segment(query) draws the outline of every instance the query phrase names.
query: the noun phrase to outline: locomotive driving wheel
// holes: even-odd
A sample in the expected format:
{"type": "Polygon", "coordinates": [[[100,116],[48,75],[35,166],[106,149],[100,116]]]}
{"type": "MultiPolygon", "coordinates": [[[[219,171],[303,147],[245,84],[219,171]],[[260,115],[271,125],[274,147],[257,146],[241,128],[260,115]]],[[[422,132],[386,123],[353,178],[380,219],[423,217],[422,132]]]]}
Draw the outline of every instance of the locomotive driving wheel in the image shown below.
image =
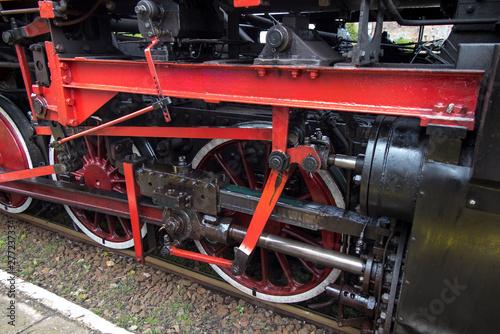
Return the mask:
{"type": "MultiPolygon", "coordinates": [[[[12,170],[21,170],[36,167],[43,161],[39,149],[29,140],[29,136],[26,132],[30,125],[29,121],[24,116],[20,110],[10,101],[2,96],[0,96],[0,167],[12,170]]],[[[17,194],[12,193],[0,192],[0,209],[13,213],[20,213],[28,209],[34,202],[32,198],[17,194]]]]}
{"type": "MultiPolygon", "coordinates": [[[[212,265],[213,269],[222,277],[237,289],[261,299],[281,303],[299,302],[310,299],[324,292],[326,286],[334,282],[341,272],[337,269],[327,268],[290,256],[256,247],[246,270],[241,276],[234,276],[229,269],[212,265]]],[[[233,184],[249,188],[262,190],[270,171],[267,162],[271,149],[271,142],[223,140],[213,140],[203,147],[193,160],[193,168],[226,173],[233,184]]],[[[284,190],[286,195],[344,208],[343,197],[332,176],[327,171],[321,170],[310,177],[300,166],[290,170],[291,175],[284,190]]],[[[334,250],[339,250],[341,235],[336,233],[311,231],[271,220],[266,225],[264,232],[334,250]]],[[[202,240],[195,241],[200,253],[230,259],[234,258],[234,248],[239,244],[224,245],[202,240]]],[[[234,218],[238,224],[248,227],[252,216],[227,210],[223,214],[234,218]]],[[[239,127],[270,127],[270,123],[247,123],[239,127]]]]}
{"type": "MultiPolygon", "coordinates": [[[[129,219],[68,206],[64,206],[68,214],[76,225],[88,236],[96,242],[109,248],[118,249],[124,249],[132,247],[134,243],[131,223],[129,219]]],[[[107,152],[105,142],[103,137],[95,136],[85,136],[85,142],[88,152],[82,159],[83,166],[78,170],[71,173],[75,181],[90,187],[94,188],[122,193],[126,193],[125,178],[110,161],[107,156],[107,152]]],[[[146,223],[140,222],[142,236],[144,237],[147,231],[146,223]]],[[[56,161],[55,152],[52,148],[50,154],[51,165],[56,161]]],[[[58,176],[53,175],[54,180],[58,176]]]]}

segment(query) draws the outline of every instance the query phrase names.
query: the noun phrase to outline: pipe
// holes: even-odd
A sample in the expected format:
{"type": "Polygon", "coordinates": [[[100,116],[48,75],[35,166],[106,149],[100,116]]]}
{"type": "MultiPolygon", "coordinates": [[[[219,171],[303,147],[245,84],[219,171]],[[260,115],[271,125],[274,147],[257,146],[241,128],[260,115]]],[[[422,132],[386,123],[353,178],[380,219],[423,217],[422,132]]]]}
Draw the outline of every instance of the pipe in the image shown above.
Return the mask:
{"type": "Polygon", "coordinates": [[[11,15],[22,14],[37,13],[39,12],[39,8],[38,7],[36,8],[30,8],[20,9],[4,10],[0,10],[0,16],[11,15]]]}
{"type": "Polygon", "coordinates": [[[461,24],[489,24],[494,23],[498,24],[500,22],[500,18],[492,18],[470,19],[446,19],[424,20],[406,20],[402,18],[397,8],[394,4],[392,0],[382,0],[385,6],[391,14],[400,25],[412,26],[433,25],[438,25],[461,24]]]}
{"type": "MultiPolygon", "coordinates": [[[[266,233],[262,233],[257,244],[257,246],[267,249],[303,259],[318,264],[350,272],[358,275],[362,275],[364,271],[365,265],[364,261],[355,256],[346,254],[331,250],[326,249],[316,246],[309,245],[301,242],[281,237],[266,233]]],[[[239,241],[243,240],[247,232],[246,228],[236,225],[231,226],[229,234],[232,239],[239,241]]]]}

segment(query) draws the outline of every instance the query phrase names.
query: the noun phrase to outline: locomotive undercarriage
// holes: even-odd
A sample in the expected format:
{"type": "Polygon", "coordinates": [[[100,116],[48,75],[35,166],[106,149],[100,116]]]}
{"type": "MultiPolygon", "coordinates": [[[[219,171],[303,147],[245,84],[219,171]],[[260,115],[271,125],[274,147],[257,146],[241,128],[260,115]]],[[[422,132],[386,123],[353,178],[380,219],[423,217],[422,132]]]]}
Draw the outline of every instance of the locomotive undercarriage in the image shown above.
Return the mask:
{"type": "Polygon", "coordinates": [[[421,9],[405,10],[413,4],[394,4],[391,0],[351,2],[255,1],[141,1],[40,1],[35,9],[29,1],[1,2],[5,19],[0,66],[5,73],[2,88],[10,98],[1,98],[0,202],[6,211],[21,212],[40,204],[39,200],[63,204],[75,225],[97,242],[109,248],[135,248],[138,262],[150,254],[184,257],[210,263],[216,272],[233,286],[255,297],[281,303],[313,300],[312,308],[327,308],[337,304],[339,326],[355,326],[364,333],[487,332],[493,328],[492,320],[472,323],[463,311],[485,319],[493,318],[493,298],[484,292],[497,285],[494,278],[498,272],[498,175],[492,172],[498,159],[498,108],[499,2],[443,3],[441,14],[432,3],[422,3],[421,9]],[[431,44],[419,41],[412,51],[391,41],[381,28],[385,16],[407,25],[456,24],[449,39],[431,44]],[[357,42],[345,37],[345,22],[360,20],[357,42]],[[470,311],[476,295],[480,295],[483,303],[470,311]],[[368,34],[369,20],[377,23],[372,35],[368,34]],[[12,68],[12,59],[18,59],[21,73],[12,68]],[[23,80],[26,91],[23,98],[17,94],[23,80]],[[264,44],[258,41],[263,30],[268,33],[264,44]],[[30,123],[21,110],[30,110],[30,123]]]}

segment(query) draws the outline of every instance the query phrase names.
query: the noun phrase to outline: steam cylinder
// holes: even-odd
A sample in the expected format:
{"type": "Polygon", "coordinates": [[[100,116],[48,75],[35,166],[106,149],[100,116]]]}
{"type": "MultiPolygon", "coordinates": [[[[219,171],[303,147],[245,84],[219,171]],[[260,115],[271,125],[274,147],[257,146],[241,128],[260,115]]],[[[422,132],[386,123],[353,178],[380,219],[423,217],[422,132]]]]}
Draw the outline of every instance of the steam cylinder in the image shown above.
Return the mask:
{"type": "Polygon", "coordinates": [[[379,116],[376,120],[371,131],[362,172],[360,195],[360,205],[362,213],[374,217],[388,216],[408,221],[412,221],[415,206],[418,187],[427,146],[427,140],[424,129],[420,127],[420,120],[406,117],[379,116]]]}

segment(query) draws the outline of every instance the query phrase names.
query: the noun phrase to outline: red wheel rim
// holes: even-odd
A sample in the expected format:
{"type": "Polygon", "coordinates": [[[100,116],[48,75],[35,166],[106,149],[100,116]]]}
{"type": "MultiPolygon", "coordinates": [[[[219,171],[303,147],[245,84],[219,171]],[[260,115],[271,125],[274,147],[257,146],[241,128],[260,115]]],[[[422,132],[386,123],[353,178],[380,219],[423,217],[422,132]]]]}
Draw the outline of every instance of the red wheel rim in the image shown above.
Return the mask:
{"type": "MultiPolygon", "coordinates": [[[[21,170],[30,168],[30,165],[24,144],[24,140],[19,130],[10,117],[2,111],[0,114],[0,141],[1,145],[0,156],[0,167],[12,170],[21,170]]],[[[19,194],[0,192],[0,203],[9,208],[21,208],[27,202],[28,198],[19,194]]]]}
{"type": "MultiPolygon", "coordinates": [[[[332,268],[319,267],[309,262],[260,248],[254,251],[253,257],[245,273],[240,276],[233,276],[227,268],[219,268],[227,275],[237,283],[260,293],[276,296],[289,296],[302,294],[316,287],[331,275],[332,268]],[[279,278],[275,275],[280,272],[279,278]]],[[[255,173],[254,166],[257,158],[257,163],[267,162],[271,147],[270,143],[261,143],[264,147],[265,154],[257,154],[253,157],[248,155],[247,141],[228,141],[209,151],[196,168],[216,171],[217,167],[228,175],[233,184],[254,189],[261,189],[269,172],[267,165],[261,173],[255,173]]],[[[291,170],[292,174],[284,192],[295,197],[335,206],[335,201],[327,185],[318,174],[313,174],[311,178],[301,167],[296,167],[291,170]],[[302,184],[298,189],[292,189],[292,182],[302,184]]],[[[329,232],[317,233],[274,221],[267,221],[265,232],[334,250],[340,250],[340,234],[329,232]]],[[[212,244],[202,240],[201,244],[205,252],[210,255],[232,259],[235,244],[231,245],[212,244]]],[[[232,216],[243,226],[248,226],[251,216],[226,210],[224,214],[232,216]]]]}

